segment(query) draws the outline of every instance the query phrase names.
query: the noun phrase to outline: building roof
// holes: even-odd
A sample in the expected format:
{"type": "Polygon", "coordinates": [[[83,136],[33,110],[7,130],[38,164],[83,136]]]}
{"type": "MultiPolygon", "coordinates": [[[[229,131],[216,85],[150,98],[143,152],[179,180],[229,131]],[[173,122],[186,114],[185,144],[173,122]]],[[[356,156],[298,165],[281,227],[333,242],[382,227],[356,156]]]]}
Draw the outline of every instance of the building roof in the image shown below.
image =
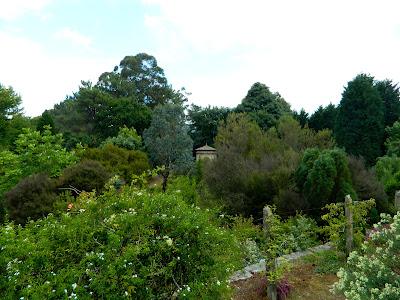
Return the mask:
{"type": "Polygon", "coordinates": [[[198,151],[210,151],[215,152],[216,150],[215,148],[211,147],[206,144],[205,146],[200,147],[194,150],[197,152],[198,151]]]}

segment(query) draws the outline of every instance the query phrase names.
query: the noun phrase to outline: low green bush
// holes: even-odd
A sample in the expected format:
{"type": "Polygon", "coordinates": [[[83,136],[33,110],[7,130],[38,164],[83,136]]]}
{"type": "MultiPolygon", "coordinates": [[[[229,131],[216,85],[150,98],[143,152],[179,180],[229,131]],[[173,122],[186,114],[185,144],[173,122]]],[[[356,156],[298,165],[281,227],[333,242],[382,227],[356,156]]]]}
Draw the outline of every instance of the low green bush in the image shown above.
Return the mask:
{"type": "Polygon", "coordinates": [[[57,198],[55,191],[55,184],[46,174],[40,173],[42,174],[35,174],[23,179],[13,188],[5,194],[5,203],[10,219],[14,221],[18,224],[24,224],[29,219],[35,220],[45,216],[52,211],[55,202],[57,198]]]}
{"type": "Polygon", "coordinates": [[[139,175],[150,168],[149,160],[146,153],[138,150],[128,150],[111,144],[107,144],[100,148],[89,148],[81,151],[80,155],[82,159],[87,159],[99,161],[106,169],[110,173],[113,175],[118,175],[122,177],[126,182],[130,183],[134,176],[135,175],[139,175]]]}
{"type": "Polygon", "coordinates": [[[375,226],[367,241],[363,243],[359,251],[355,251],[350,254],[347,261],[347,265],[338,272],[339,282],[335,284],[333,291],[342,294],[349,300],[364,300],[375,299],[396,300],[400,299],[400,274],[399,270],[400,252],[400,211],[392,218],[388,215],[383,215],[382,221],[375,226]]]}
{"type": "Polygon", "coordinates": [[[227,281],[232,272],[241,267],[241,257],[239,244],[231,230],[217,226],[213,220],[212,212],[188,205],[178,194],[149,194],[145,191],[124,185],[119,191],[111,188],[97,198],[94,193],[82,193],[72,205],[69,210],[58,217],[51,214],[41,220],[29,222],[24,228],[10,224],[0,227],[0,298],[5,299],[170,299],[230,299],[230,289],[227,281]]]}
{"type": "MultiPolygon", "coordinates": [[[[59,189],[63,189],[74,188],[80,191],[85,191],[89,192],[95,190],[100,193],[105,184],[110,177],[110,175],[100,162],[91,160],[84,160],[79,163],[75,165],[69,167],[63,171],[57,183],[59,189]]],[[[77,194],[73,192],[72,194],[76,196],[77,194]]]]}

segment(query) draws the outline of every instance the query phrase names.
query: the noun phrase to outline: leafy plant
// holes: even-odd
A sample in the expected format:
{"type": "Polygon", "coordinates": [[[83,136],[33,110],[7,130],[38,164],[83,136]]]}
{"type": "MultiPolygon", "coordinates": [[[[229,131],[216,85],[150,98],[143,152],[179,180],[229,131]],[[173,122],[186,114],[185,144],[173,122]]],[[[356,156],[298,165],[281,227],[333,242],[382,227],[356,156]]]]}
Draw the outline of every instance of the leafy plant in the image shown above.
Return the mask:
{"type": "Polygon", "coordinates": [[[240,248],[231,230],[216,226],[211,212],[190,206],[177,194],[150,193],[134,187],[124,186],[118,191],[109,184],[109,190],[99,197],[92,193],[83,193],[58,217],[51,215],[35,222],[30,222],[23,228],[10,224],[0,227],[0,274],[0,298],[8,299],[61,299],[69,297],[79,299],[170,299],[175,297],[193,299],[231,299],[227,280],[234,271],[241,266],[241,257],[240,248]]]}
{"type": "Polygon", "coordinates": [[[346,267],[340,269],[338,273],[339,282],[335,284],[333,291],[344,295],[346,299],[353,300],[381,299],[390,300],[395,300],[400,298],[400,275],[399,271],[400,249],[400,211],[393,218],[388,215],[381,214],[382,218],[381,222],[374,226],[374,230],[371,234],[369,239],[363,243],[359,251],[352,252],[348,258],[346,267]]]}
{"type": "MultiPolygon", "coordinates": [[[[330,242],[331,242],[341,251],[345,251],[345,245],[346,241],[345,230],[347,222],[345,215],[344,203],[332,203],[325,206],[327,213],[320,218],[328,224],[322,227],[321,232],[326,235],[330,242]]],[[[357,249],[362,243],[364,238],[365,229],[368,222],[367,215],[368,217],[370,210],[375,206],[375,202],[374,198],[369,200],[354,202],[350,205],[353,215],[354,232],[353,237],[354,245],[357,249]]]]}
{"type": "MultiPolygon", "coordinates": [[[[110,177],[110,175],[100,162],[91,160],[84,160],[79,163],[75,165],[69,167],[65,169],[58,180],[57,184],[60,189],[66,189],[70,188],[89,192],[95,190],[100,193],[105,184],[110,177]]],[[[76,192],[74,195],[77,196],[76,192]]]]}
{"type": "Polygon", "coordinates": [[[28,219],[36,220],[37,219],[45,216],[52,211],[54,202],[56,201],[55,184],[47,175],[42,173],[43,174],[38,174],[32,175],[20,181],[15,187],[5,194],[5,203],[10,219],[14,221],[18,224],[25,224],[28,219]]]}

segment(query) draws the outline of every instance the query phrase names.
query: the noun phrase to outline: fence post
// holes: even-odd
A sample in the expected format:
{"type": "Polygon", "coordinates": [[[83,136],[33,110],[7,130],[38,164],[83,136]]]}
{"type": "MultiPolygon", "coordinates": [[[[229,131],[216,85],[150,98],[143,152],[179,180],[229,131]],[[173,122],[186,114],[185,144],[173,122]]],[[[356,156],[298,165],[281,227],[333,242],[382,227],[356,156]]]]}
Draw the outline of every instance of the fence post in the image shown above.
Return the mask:
{"type": "Polygon", "coordinates": [[[394,206],[395,204],[395,208],[398,212],[400,209],[400,191],[396,191],[395,196],[395,201],[394,206]]]}
{"type": "MultiPolygon", "coordinates": [[[[267,204],[263,209],[263,230],[265,237],[268,237],[269,233],[269,219],[273,217],[273,214],[271,209],[267,204]]],[[[276,284],[268,282],[267,287],[267,295],[269,300],[276,300],[278,299],[277,292],[277,288],[276,284]]],[[[277,267],[276,266],[276,258],[272,267],[273,268],[277,267]]],[[[266,261],[266,265],[267,267],[267,263],[266,261]]]]}
{"type": "Polygon", "coordinates": [[[346,195],[345,198],[345,207],[346,227],[346,254],[349,255],[352,250],[353,246],[353,218],[352,199],[350,195],[346,195]]]}

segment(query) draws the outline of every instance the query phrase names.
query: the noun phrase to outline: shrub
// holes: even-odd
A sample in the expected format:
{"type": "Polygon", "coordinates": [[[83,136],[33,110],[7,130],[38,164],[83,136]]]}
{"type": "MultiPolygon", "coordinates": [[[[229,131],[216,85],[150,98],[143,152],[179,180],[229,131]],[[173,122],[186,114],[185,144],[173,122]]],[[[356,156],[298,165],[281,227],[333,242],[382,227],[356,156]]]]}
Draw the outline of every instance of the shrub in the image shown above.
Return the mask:
{"type": "Polygon", "coordinates": [[[348,258],[346,267],[341,269],[338,273],[339,281],[334,287],[334,291],[343,294],[349,300],[379,299],[392,300],[400,299],[400,275],[399,271],[400,249],[400,211],[393,219],[386,215],[383,215],[383,220],[375,226],[375,230],[371,235],[368,241],[364,242],[360,250],[352,252],[348,258]]]}
{"type": "Polygon", "coordinates": [[[6,207],[8,211],[10,219],[15,221],[16,223],[23,224],[29,219],[33,219],[34,220],[45,216],[52,211],[53,205],[56,200],[55,186],[53,181],[45,174],[34,174],[20,181],[15,187],[5,194],[5,199],[6,207]]]}
{"type": "Polygon", "coordinates": [[[102,147],[108,144],[112,144],[116,146],[130,150],[138,150],[142,149],[142,139],[134,128],[129,128],[125,126],[120,128],[117,136],[108,138],[102,143],[102,147]]]}
{"type": "Polygon", "coordinates": [[[111,144],[108,144],[101,148],[89,148],[81,153],[81,158],[99,161],[106,169],[110,173],[113,175],[119,175],[126,181],[130,183],[134,175],[138,175],[151,168],[150,167],[147,155],[141,151],[124,149],[111,144]]]}
{"type": "Polygon", "coordinates": [[[188,206],[177,194],[149,194],[145,191],[125,186],[119,192],[112,189],[97,198],[93,193],[82,193],[69,212],[62,214],[59,219],[52,215],[38,221],[29,223],[23,228],[9,224],[0,228],[0,272],[5,275],[0,277],[0,298],[11,299],[63,299],[69,297],[78,299],[170,299],[174,297],[194,299],[229,299],[230,295],[227,280],[240,263],[239,245],[229,229],[220,228],[210,221],[212,212],[188,206]]]}
{"type": "MultiPolygon", "coordinates": [[[[345,230],[347,221],[345,215],[345,209],[343,203],[332,203],[324,207],[328,212],[321,217],[327,224],[322,228],[321,232],[326,235],[329,239],[336,247],[339,251],[345,251],[345,245],[346,241],[345,230]]],[[[353,214],[353,223],[354,225],[353,230],[354,234],[353,238],[354,246],[359,247],[363,240],[366,227],[369,220],[367,217],[370,211],[375,205],[375,199],[371,199],[369,200],[355,202],[351,205],[353,214]]]]}
{"type": "Polygon", "coordinates": [[[89,192],[93,190],[100,192],[103,188],[106,182],[110,177],[110,175],[100,162],[90,160],[83,160],[83,161],[64,170],[58,181],[58,188],[67,188],[72,187],[77,189],[80,191],[85,191],[89,192]]]}

